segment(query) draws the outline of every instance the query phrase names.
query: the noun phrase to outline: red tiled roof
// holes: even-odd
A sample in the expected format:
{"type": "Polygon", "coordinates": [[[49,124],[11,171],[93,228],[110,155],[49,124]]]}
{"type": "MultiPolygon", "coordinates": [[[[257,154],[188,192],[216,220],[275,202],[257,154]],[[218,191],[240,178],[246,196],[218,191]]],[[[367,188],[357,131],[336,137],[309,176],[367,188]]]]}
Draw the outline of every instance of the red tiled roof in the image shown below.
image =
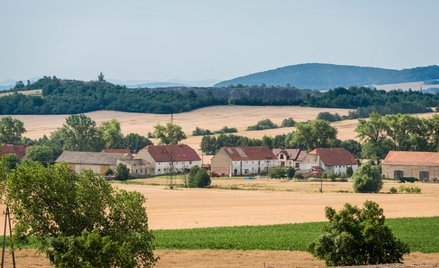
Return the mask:
{"type": "Polygon", "coordinates": [[[350,152],[343,148],[317,148],[308,153],[309,154],[314,154],[320,156],[320,160],[326,165],[328,166],[341,165],[354,165],[358,164],[357,160],[355,158],[350,152]]]}
{"type": "Polygon", "coordinates": [[[276,156],[275,156],[268,146],[247,146],[245,147],[224,147],[222,148],[229,156],[233,161],[260,160],[277,160],[276,156]]]}
{"type": "Polygon", "coordinates": [[[288,159],[296,160],[296,159],[299,155],[301,151],[300,149],[289,149],[273,148],[272,150],[273,154],[277,156],[281,153],[283,153],[288,156],[288,159]]]}
{"type": "Polygon", "coordinates": [[[1,144],[0,147],[0,155],[9,154],[13,154],[17,155],[18,158],[21,159],[25,156],[26,150],[26,146],[24,145],[17,145],[5,144],[1,144]]]}
{"type": "Polygon", "coordinates": [[[426,152],[404,151],[389,151],[386,157],[382,162],[382,164],[395,165],[420,166],[439,166],[439,152],[426,152]]]}
{"type": "Polygon", "coordinates": [[[131,155],[131,151],[128,149],[104,149],[103,148],[102,153],[118,153],[127,154],[131,155]]]}
{"type": "Polygon", "coordinates": [[[156,162],[184,161],[201,161],[201,159],[194,149],[187,145],[183,144],[176,145],[150,145],[141,150],[147,150],[152,157],[156,162]]]}

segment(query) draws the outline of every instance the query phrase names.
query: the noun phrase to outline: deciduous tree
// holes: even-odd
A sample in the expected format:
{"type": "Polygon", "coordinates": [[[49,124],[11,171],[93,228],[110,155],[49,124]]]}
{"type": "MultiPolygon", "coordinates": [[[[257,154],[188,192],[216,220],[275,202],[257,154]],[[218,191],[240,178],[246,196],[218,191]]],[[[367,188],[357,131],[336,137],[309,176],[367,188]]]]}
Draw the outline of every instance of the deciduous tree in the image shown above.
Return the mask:
{"type": "Polygon", "coordinates": [[[25,130],[23,122],[10,116],[8,116],[0,119],[0,143],[13,144],[20,144],[22,140],[22,134],[27,130],[25,130]]]}
{"type": "Polygon", "coordinates": [[[186,136],[181,127],[181,126],[171,123],[167,123],[163,125],[159,124],[158,124],[154,126],[154,131],[153,136],[160,141],[161,144],[178,144],[181,140],[186,139],[186,136]]]}

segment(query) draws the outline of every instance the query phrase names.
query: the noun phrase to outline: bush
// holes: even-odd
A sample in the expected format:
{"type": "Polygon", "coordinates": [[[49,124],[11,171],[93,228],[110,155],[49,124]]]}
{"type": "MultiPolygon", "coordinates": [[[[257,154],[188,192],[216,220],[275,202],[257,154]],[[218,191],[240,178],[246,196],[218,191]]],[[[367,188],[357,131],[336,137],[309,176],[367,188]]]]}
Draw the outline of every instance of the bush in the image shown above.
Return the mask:
{"type": "Polygon", "coordinates": [[[316,120],[317,119],[324,120],[329,122],[333,122],[342,120],[342,118],[338,113],[332,114],[329,112],[320,112],[317,116],[316,120]]]}
{"type": "Polygon", "coordinates": [[[287,174],[286,174],[289,179],[292,179],[295,175],[295,169],[293,167],[289,167],[287,170],[287,174]]]}
{"type": "Polygon", "coordinates": [[[301,173],[296,173],[294,177],[295,178],[299,180],[301,180],[305,179],[305,176],[301,173]]]}
{"type": "Polygon", "coordinates": [[[353,173],[353,169],[350,165],[349,168],[348,166],[346,170],[346,174],[348,177],[352,177],[354,172],[353,173]]]}
{"type": "Polygon", "coordinates": [[[355,192],[364,193],[378,193],[381,189],[383,185],[381,174],[381,170],[379,166],[374,165],[367,163],[369,164],[364,164],[354,173],[353,177],[353,187],[355,192]]]}
{"type": "Polygon", "coordinates": [[[284,119],[281,124],[281,127],[293,127],[295,124],[296,123],[292,117],[286,119],[284,119]]]}
{"type": "Polygon", "coordinates": [[[104,173],[105,176],[110,176],[114,175],[114,171],[110,168],[108,168],[104,173]]]}
{"type": "Polygon", "coordinates": [[[399,191],[394,187],[391,187],[389,191],[389,193],[394,194],[395,194],[399,191]]]}
{"type": "Polygon", "coordinates": [[[6,186],[7,203],[14,212],[14,238],[24,242],[30,238],[37,240],[41,250],[45,252],[56,267],[150,267],[155,263],[156,259],[153,254],[153,236],[148,227],[148,218],[144,207],[145,197],[138,192],[115,189],[107,182],[89,170],[76,174],[65,164],[58,164],[46,167],[42,163],[28,161],[21,164],[9,174],[6,186]]]}
{"type": "Polygon", "coordinates": [[[238,132],[237,128],[230,127],[230,128],[226,126],[223,127],[223,128],[217,131],[214,131],[215,134],[221,134],[232,133],[236,133],[238,132]]]}
{"type": "Polygon", "coordinates": [[[399,192],[402,193],[421,193],[421,188],[416,186],[412,187],[408,186],[406,186],[403,185],[399,187],[399,192]]]}
{"type": "Polygon", "coordinates": [[[198,127],[196,127],[196,128],[192,133],[193,136],[198,136],[211,135],[213,134],[210,130],[206,129],[202,129],[198,127]]]}
{"type": "Polygon", "coordinates": [[[270,178],[274,178],[279,179],[287,177],[288,169],[284,167],[275,167],[271,168],[268,174],[268,175],[270,178]]]}
{"type": "Polygon", "coordinates": [[[209,186],[211,183],[210,175],[208,174],[207,170],[201,168],[197,166],[193,166],[195,167],[192,167],[188,175],[187,184],[186,186],[192,188],[203,188],[209,186]]]}
{"type": "Polygon", "coordinates": [[[265,119],[260,121],[255,125],[254,126],[250,126],[246,129],[249,131],[258,130],[272,129],[277,128],[279,127],[275,124],[269,119],[265,119]]]}
{"type": "Polygon", "coordinates": [[[325,226],[323,234],[315,241],[309,245],[309,251],[316,257],[325,261],[327,266],[357,265],[380,264],[402,262],[403,255],[410,252],[409,246],[395,237],[389,227],[384,225],[385,221],[383,211],[376,202],[366,201],[363,208],[359,208],[346,203],[342,210],[338,212],[328,206],[325,210],[326,216],[329,221],[325,226]]]}
{"type": "Polygon", "coordinates": [[[130,177],[130,171],[125,164],[119,163],[116,167],[116,179],[119,180],[124,181],[129,179],[130,177]]]}

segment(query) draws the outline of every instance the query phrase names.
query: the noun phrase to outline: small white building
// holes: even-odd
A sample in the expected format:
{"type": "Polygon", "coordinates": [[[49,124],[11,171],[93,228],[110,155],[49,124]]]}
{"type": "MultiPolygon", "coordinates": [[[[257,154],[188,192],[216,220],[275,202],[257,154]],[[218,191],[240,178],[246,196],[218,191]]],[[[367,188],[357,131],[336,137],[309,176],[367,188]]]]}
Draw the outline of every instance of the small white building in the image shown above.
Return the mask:
{"type": "Polygon", "coordinates": [[[256,174],[267,174],[272,167],[277,167],[280,163],[269,147],[263,146],[248,146],[246,147],[224,147],[219,150],[211,160],[211,172],[221,175],[234,176],[256,174]]]}
{"type": "Polygon", "coordinates": [[[338,174],[342,174],[346,173],[348,167],[352,168],[354,172],[358,169],[358,162],[355,158],[350,152],[343,148],[317,148],[309,152],[306,158],[303,162],[304,167],[310,170],[315,167],[320,167],[326,172],[338,174]]]}
{"type": "Polygon", "coordinates": [[[161,175],[173,173],[181,173],[188,172],[192,167],[197,166],[202,166],[201,159],[194,149],[187,145],[181,144],[176,145],[150,145],[144,148],[137,153],[136,156],[137,159],[142,159],[145,163],[149,163],[149,169],[147,173],[149,175],[161,175]]]}
{"type": "Polygon", "coordinates": [[[304,168],[303,166],[303,162],[306,158],[307,154],[307,152],[300,149],[289,149],[273,148],[272,151],[273,153],[277,158],[279,162],[279,166],[282,167],[292,167],[298,170],[304,168]]]}

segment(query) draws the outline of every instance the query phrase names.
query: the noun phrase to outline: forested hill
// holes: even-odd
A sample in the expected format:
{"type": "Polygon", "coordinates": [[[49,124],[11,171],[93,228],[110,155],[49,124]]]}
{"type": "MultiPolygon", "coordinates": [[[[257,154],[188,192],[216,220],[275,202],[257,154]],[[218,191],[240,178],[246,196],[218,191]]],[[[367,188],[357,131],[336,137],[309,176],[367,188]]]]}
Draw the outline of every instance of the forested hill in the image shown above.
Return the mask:
{"type": "Polygon", "coordinates": [[[313,63],[305,64],[293,65],[262,72],[255,73],[221,82],[215,85],[217,87],[226,87],[240,85],[251,86],[264,84],[268,86],[286,86],[288,84],[297,88],[316,89],[321,90],[339,87],[360,86],[376,84],[391,84],[439,79],[439,66],[435,65],[424,67],[420,67],[409,69],[398,70],[378,68],[328,64],[313,63]]]}
{"type": "Polygon", "coordinates": [[[35,82],[27,85],[18,82],[15,91],[38,89],[43,90],[41,95],[26,95],[19,93],[0,97],[0,114],[65,114],[82,113],[100,110],[110,110],[130,112],[157,113],[169,114],[183,112],[214,105],[297,105],[315,107],[327,107],[356,109],[351,114],[349,118],[366,117],[372,112],[377,112],[381,114],[400,113],[418,113],[431,111],[431,107],[439,107],[439,95],[410,91],[392,91],[388,92],[362,87],[338,88],[324,92],[309,90],[302,90],[290,87],[274,87],[262,86],[246,87],[242,86],[222,88],[180,87],[161,89],[132,89],[112,84],[105,81],[91,81],[65,80],[54,77],[45,77],[35,82]]]}

